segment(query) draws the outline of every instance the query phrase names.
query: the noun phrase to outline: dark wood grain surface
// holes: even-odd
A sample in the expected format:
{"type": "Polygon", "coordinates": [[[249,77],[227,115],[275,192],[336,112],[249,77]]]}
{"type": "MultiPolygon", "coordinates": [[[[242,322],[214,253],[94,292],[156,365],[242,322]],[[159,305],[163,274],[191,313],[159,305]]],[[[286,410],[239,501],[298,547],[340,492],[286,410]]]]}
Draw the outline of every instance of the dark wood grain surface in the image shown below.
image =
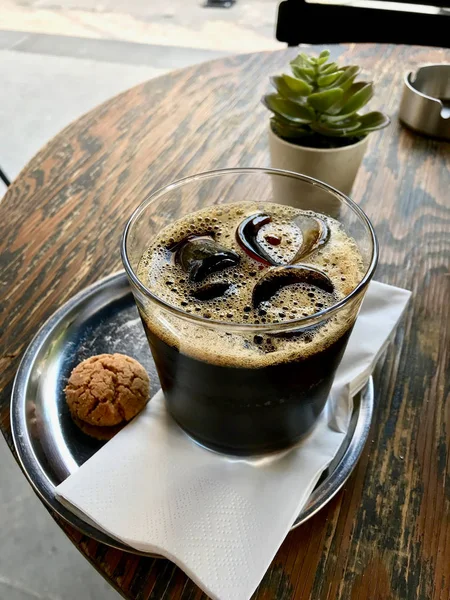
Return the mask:
{"type": "MultiPolygon", "coordinates": [[[[417,136],[399,126],[397,118],[403,72],[421,63],[450,61],[450,50],[372,45],[333,46],[332,55],[348,63],[358,63],[375,81],[378,90],[372,106],[383,109],[394,118],[389,129],[371,135],[369,148],[358,176],[353,197],[373,219],[382,251],[376,279],[413,290],[413,299],[384,361],[376,372],[376,411],[369,441],[355,472],[341,493],[320,513],[287,537],[255,595],[256,600],[290,599],[335,600],[448,600],[450,596],[450,410],[448,381],[450,337],[450,144],[417,136]]],[[[9,410],[11,384],[23,350],[44,320],[73,294],[99,278],[120,268],[119,241],[125,220],[147,193],[177,177],[219,167],[268,165],[267,132],[268,115],[258,101],[268,87],[268,76],[281,70],[295,51],[287,51],[237,56],[175,72],[139,86],[99,106],[58,134],[25,168],[0,203],[0,295],[0,426],[12,451],[9,410]]],[[[111,583],[128,599],[167,598],[192,600],[206,597],[185,575],[168,561],[138,557],[103,546],[58,521],[74,544],[111,583]]]]}

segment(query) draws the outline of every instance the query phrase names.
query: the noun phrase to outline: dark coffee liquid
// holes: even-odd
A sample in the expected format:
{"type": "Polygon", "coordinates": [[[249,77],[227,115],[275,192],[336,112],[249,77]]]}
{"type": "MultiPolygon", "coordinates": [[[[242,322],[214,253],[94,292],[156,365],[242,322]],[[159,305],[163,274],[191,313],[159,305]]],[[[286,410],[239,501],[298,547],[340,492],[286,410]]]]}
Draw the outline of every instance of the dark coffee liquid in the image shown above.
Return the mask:
{"type": "Polygon", "coordinates": [[[202,316],[203,322],[187,321],[151,302],[140,310],[169,410],[180,426],[199,442],[214,449],[235,454],[256,454],[284,448],[295,443],[312,428],[324,406],[354,322],[356,308],[324,321],[314,328],[277,331],[276,326],[290,320],[313,314],[337,301],[348,293],[360,281],[362,270],[361,258],[355,244],[341,229],[338,223],[328,217],[321,231],[309,231],[303,224],[311,225],[309,213],[297,231],[292,223],[301,212],[287,207],[264,205],[264,214],[253,219],[260,209],[254,204],[233,205],[224,216],[219,208],[212,208],[189,216],[163,231],[141,260],[140,279],[161,298],[185,312],[202,316]],[[241,332],[208,326],[208,319],[232,325],[273,324],[275,330],[260,332],[256,329],[241,332]],[[236,232],[241,224],[247,238],[236,241],[236,232]],[[301,257],[302,247],[310,252],[301,257]],[[271,214],[271,222],[267,221],[268,208],[271,214]]]}
{"type": "Polygon", "coordinates": [[[350,333],[350,329],[329,347],[310,357],[257,369],[219,366],[189,357],[161,340],[145,327],[169,410],[177,422],[200,443],[219,451],[235,454],[257,454],[280,449],[294,444],[310,430],[323,409],[331,387],[335,371],[342,357],[350,333]]]}

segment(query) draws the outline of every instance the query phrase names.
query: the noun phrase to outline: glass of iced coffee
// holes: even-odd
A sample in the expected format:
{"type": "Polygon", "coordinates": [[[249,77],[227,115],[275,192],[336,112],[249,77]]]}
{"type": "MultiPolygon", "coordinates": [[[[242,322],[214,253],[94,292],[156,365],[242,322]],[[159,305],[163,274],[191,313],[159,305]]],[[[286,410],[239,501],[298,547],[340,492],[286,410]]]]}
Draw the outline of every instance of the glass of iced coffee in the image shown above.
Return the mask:
{"type": "Polygon", "coordinates": [[[177,181],[151,195],[138,207],[126,225],[122,243],[122,258],[149,342],[170,414],[192,438],[211,449],[238,455],[260,454],[292,446],[310,431],[322,411],[377,260],[377,243],[371,224],[362,210],[341,192],[306,176],[269,169],[228,169],[200,174],[177,181]]]}

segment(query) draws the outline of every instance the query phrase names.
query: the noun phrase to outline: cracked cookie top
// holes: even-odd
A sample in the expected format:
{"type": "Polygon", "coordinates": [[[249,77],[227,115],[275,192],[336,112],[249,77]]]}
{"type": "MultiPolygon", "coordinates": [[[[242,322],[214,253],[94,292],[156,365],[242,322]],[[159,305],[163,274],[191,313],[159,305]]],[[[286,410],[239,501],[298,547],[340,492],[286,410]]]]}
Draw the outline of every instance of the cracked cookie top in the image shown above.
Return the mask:
{"type": "Polygon", "coordinates": [[[103,354],[91,357],[83,361],[72,371],[65,390],[67,402],[72,415],[85,423],[96,426],[114,426],[130,420],[144,407],[149,397],[149,378],[147,373],[140,363],[131,357],[117,354],[103,354]]]}

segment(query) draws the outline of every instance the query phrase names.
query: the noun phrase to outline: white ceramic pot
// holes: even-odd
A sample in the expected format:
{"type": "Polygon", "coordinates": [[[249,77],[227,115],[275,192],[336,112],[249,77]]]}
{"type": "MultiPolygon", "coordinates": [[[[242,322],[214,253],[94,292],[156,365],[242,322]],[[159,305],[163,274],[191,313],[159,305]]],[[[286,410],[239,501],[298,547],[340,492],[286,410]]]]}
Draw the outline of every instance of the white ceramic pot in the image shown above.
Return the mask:
{"type": "Polygon", "coordinates": [[[269,124],[269,143],[272,167],[295,172],[313,177],[336,188],[345,194],[349,195],[365,152],[368,141],[368,136],[353,145],[347,146],[341,148],[319,149],[299,146],[288,142],[277,136],[269,124]]]}

